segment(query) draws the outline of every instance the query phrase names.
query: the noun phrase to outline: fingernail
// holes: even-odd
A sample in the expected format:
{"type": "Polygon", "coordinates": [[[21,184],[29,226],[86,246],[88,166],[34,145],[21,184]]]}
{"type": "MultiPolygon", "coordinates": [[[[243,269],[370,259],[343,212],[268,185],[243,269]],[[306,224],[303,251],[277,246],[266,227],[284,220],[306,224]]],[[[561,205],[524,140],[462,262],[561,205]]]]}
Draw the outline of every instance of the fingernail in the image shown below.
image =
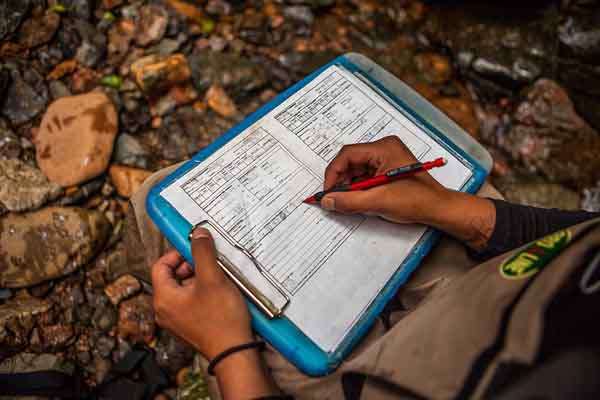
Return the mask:
{"type": "Polygon", "coordinates": [[[191,235],[192,239],[201,239],[208,238],[209,236],[209,231],[204,228],[199,227],[193,230],[191,235]]]}
{"type": "Polygon", "coordinates": [[[335,208],[335,199],[330,197],[324,197],[321,201],[321,207],[327,210],[334,210],[335,208]]]}

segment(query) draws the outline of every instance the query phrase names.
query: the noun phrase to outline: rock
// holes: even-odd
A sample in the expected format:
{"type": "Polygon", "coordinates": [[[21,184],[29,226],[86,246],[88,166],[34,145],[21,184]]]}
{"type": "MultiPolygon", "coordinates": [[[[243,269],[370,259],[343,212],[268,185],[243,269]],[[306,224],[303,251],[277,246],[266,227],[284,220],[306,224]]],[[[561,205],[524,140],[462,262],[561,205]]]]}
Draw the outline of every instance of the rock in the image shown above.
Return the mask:
{"type": "Polygon", "coordinates": [[[571,15],[564,19],[558,30],[558,38],[564,52],[568,55],[589,59],[590,61],[597,60],[600,55],[600,10],[593,6],[588,12],[579,13],[571,15]]]}
{"type": "Polygon", "coordinates": [[[57,80],[73,72],[77,69],[77,61],[73,59],[67,60],[57,65],[47,76],[47,80],[57,80]]]}
{"type": "Polygon", "coordinates": [[[583,194],[583,198],[581,204],[581,208],[586,211],[591,212],[600,212],[600,181],[595,187],[589,188],[584,189],[583,194]]]}
{"type": "Polygon", "coordinates": [[[56,100],[48,107],[34,141],[36,148],[36,159],[40,167],[49,179],[63,186],[75,185],[90,179],[104,172],[109,162],[113,147],[113,143],[117,132],[117,115],[113,106],[108,97],[102,92],[92,92],[83,95],[67,97],[56,100]]]}
{"type": "Polygon", "coordinates": [[[238,111],[236,105],[223,89],[223,88],[217,85],[212,85],[208,90],[206,94],[206,98],[208,106],[216,112],[221,115],[227,118],[231,118],[237,115],[238,111]]]}
{"type": "Polygon", "coordinates": [[[141,186],[145,179],[149,177],[152,173],[151,171],[119,165],[112,165],[109,170],[109,174],[118,194],[127,198],[131,197],[141,186]]]}
{"type": "Polygon", "coordinates": [[[134,136],[127,134],[120,134],[117,139],[114,152],[113,159],[115,163],[139,168],[144,169],[149,169],[152,162],[153,156],[151,152],[134,136]]]}
{"type": "Polygon", "coordinates": [[[94,377],[95,381],[99,383],[104,381],[104,380],[111,368],[112,364],[110,360],[99,357],[94,357],[93,366],[94,373],[94,377]]]}
{"type": "Polygon", "coordinates": [[[74,338],[74,331],[72,325],[60,324],[55,324],[57,325],[43,326],[39,327],[43,345],[45,350],[53,350],[55,351],[64,348],[71,343],[74,338]]]}
{"type": "Polygon", "coordinates": [[[197,7],[193,5],[182,0],[165,0],[165,3],[171,7],[178,13],[186,17],[191,20],[196,21],[203,18],[204,16],[203,12],[197,7]]]}
{"type": "Polygon", "coordinates": [[[20,28],[18,36],[19,36],[18,43],[23,46],[29,48],[33,48],[50,41],[58,29],[60,22],[60,15],[54,12],[45,12],[43,15],[26,20],[20,28]]]}
{"type": "Polygon", "coordinates": [[[147,5],[140,8],[137,26],[136,41],[141,46],[146,46],[150,44],[159,42],[163,37],[166,31],[168,22],[168,14],[162,6],[153,4],[151,5],[147,5]]]}
{"type": "Polygon", "coordinates": [[[449,58],[435,53],[428,52],[426,53],[420,53],[415,56],[415,63],[417,67],[427,81],[432,84],[443,84],[448,82],[452,77],[452,69],[449,58]]]}
{"type": "Polygon", "coordinates": [[[17,159],[11,159],[7,160],[0,160],[0,202],[7,210],[17,212],[29,210],[38,208],[48,201],[52,201],[62,194],[62,188],[56,184],[48,181],[41,171],[28,165],[17,159]]]}
{"type": "Polygon", "coordinates": [[[106,307],[104,308],[97,308],[92,317],[92,325],[98,329],[104,332],[110,331],[114,327],[117,322],[117,315],[112,307],[106,307]],[[97,310],[102,310],[101,312],[97,310]]]}
{"type": "Polygon", "coordinates": [[[56,81],[50,81],[49,84],[49,88],[52,99],[55,100],[60,99],[58,98],[68,97],[72,95],[71,91],[69,89],[63,82],[59,80],[54,80],[56,81]]]}
{"type": "Polygon", "coordinates": [[[154,93],[170,87],[177,83],[186,81],[190,78],[191,72],[186,57],[182,54],[176,54],[165,58],[161,58],[157,56],[151,56],[145,57],[135,62],[131,66],[131,71],[134,76],[139,87],[146,93],[154,93]]]}
{"type": "Polygon", "coordinates": [[[30,120],[39,114],[46,106],[48,99],[48,91],[43,79],[34,69],[26,70],[21,74],[16,70],[11,71],[11,75],[12,81],[7,90],[5,100],[1,110],[2,114],[8,118],[13,125],[20,125],[30,120]]]}
{"type": "Polygon", "coordinates": [[[102,8],[108,10],[115,8],[123,4],[123,0],[102,0],[102,8]]]}
{"type": "Polygon", "coordinates": [[[3,119],[0,119],[0,159],[7,158],[18,158],[22,151],[19,139],[8,126],[7,122],[3,119]]]}
{"type": "Polygon", "coordinates": [[[37,211],[20,214],[8,214],[0,219],[0,247],[3,251],[0,255],[0,287],[24,287],[69,274],[88,262],[100,249],[110,234],[110,225],[103,215],[98,211],[72,208],[48,207],[37,211]]]}
{"type": "Polygon", "coordinates": [[[196,88],[200,91],[206,91],[212,84],[217,84],[223,87],[235,97],[260,88],[267,84],[267,76],[264,69],[260,66],[247,59],[237,55],[222,53],[216,53],[208,51],[201,51],[193,54],[190,58],[190,67],[192,71],[193,81],[196,88]]]}
{"type": "Polygon", "coordinates": [[[118,324],[119,336],[124,339],[128,339],[132,341],[143,341],[148,344],[154,340],[154,333],[155,329],[154,320],[154,313],[152,305],[152,297],[145,294],[141,294],[124,301],[119,305],[119,320],[118,324]]]}
{"type": "Polygon", "coordinates": [[[109,358],[113,349],[115,348],[116,342],[115,338],[104,336],[100,336],[96,341],[94,351],[103,358],[109,358]]]}
{"type": "MultiPolygon", "coordinates": [[[[70,374],[72,370],[73,365],[60,359],[57,355],[46,353],[39,354],[27,353],[21,353],[3,361],[0,365],[0,373],[4,374],[25,373],[53,370],[70,374]]],[[[23,397],[19,397],[19,399],[26,399],[23,397]]],[[[32,399],[31,397],[27,397],[27,399],[32,399]]]]}
{"type": "Polygon", "coordinates": [[[0,302],[3,302],[11,298],[13,294],[11,289],[4,288],[0,288],[0,302]]]}
{"type": "Polygon", "coordinates": [[[310,8],[306,6],[288,6],[283,9],[283,15],[293,20],[303,23],[307,25],[312,25],[314,21],[314,16],[310,8]]]}
{"type": "Polygon", "coordinates": [[[551,208],[557,208],[567,210],[580,210],[580,197],[578,193],[574,191],[557,184],[538,182],[503,180],[494,179],[494,184],[509,202],[536,207],[551,208]]]}
{"type": "Polygon", "coordinates": [[[79,68],[71,77],[71,85],[70,87],[73,93],[78,94],[88,92],[95,88],[98,84],[98,81],[96,71],[89,68],[79,68]]]}
{"type": "Polygon", "coordinates": [[[597,155],[600,154],[600,135],[576,114],[573,105],[566,92],[556,82],[546,79],[541,79],[525,92],[523,101],[517,106],[513,116],[513,126],[503,139],[502,146],[513,158],[522,162],[529,172],[541,174],[553,183],[563,183],[580,187],[591,186],[600,179],[600,160],[597,155]]]}
{"type": "Polygon", "coordinates": [[[129,20],[122,20],[112,25],[108,32],[108,46],[107,44],[108,57],[107,62],[111,65],[119,65],[126,57],[130,48],[130,44],[134,37],[136,29],[135,24],[129,20]]]}
{"type": "Polygon", "coordinates": [[[121,301],[132,296],[132,295],[136,294],[141,290],[141,286],[139,282],[136,278],[131,275],[127,274],[122,276],[115,281],[109,285],[105,287],[104,292],[109,299],[113,305],[117,306],[121,301]]]}
{"type": "Polygon", "coordinates": [[[51,305],[48,301],[32,298],[23,299],[13,298],[0,305],[0,359],[18,350],[27,344],[28,336],[37,318],[42,314],[50,310],[51,305]]]}
{"type": "Polygon", "coordinates": [[[206,380],[202,371],[194,371],[187,374],[181,385],[177,388],[177,400],[210,400],[210,396],[208,390],[208,385],[206,380]]]}
{"type": "Polygon", "coordinates": [[[85,183],[78,187],[71,187],[69,191],[59,200],[58,204],[62,206],[69,206],[74,205],[81,204],[87,199],[98,192],[101,188],[104,183],[104,178],[97,178],[92,180],[85,183]]]}
{"type": "Polygon", "coordinates": [[[155,350],[157,363],[171,376],[176,374],[179,370],[192,363],[195,353],[195,349],[180,339],[167,332],[166,330],[161,330],[155,350]]]}
{"type": "Polygon", "coordinates": [[[30,5],[30,0],[0,0],[0,40],[4,40],[5,36],[12,33],[17,29],[28,10],[30,5]]]}
{"type": "Polygon", "coordinates": [[[75,16],[76,18],[86,20],[86,21],[90,19],[93,8],[90,0],[61,0],[61,2],[69,12],[71,14],[75,16]]]}
{"type": "Polygon", "coordinates": [[[84,66],[91,68],[95,67],[98,63],[103,55],[103,51],[94,44],[84,39],[76,52],[75,58],[78,63],[84,66]]]}

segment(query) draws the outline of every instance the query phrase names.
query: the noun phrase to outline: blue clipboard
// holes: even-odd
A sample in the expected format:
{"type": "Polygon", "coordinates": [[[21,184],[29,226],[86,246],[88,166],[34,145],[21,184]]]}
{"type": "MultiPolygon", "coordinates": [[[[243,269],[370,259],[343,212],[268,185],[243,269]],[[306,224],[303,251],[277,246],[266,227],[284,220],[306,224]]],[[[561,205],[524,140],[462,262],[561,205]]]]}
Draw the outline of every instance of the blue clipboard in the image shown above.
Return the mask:
{"type": "MultiPolygon", "coordinates": [[[[150,217],[170,242],[188,261],[192,262],[190,244],[187,237],[192,226],[160,195],[161,191],[284,101],[311,81],[331,65],[340,65],[355,74],[377,91],[401,112],[419,126],[452,154],[472,169],[473,175],[461,190],[472,193],[476,192],[483,183],[492,166],[492,159],[487,151],[461,128],[413,90],[371,60],[357,53],[350,53],[336,58],[284,91],[217,139],[153,188],[148,195],[146,205],[150,217]]],[[[253,304],[248,302],[254,330],[303,372],[312,376],[322,376],[334,370],[368,331],[386,304],[417,267],[439,238],[440,232],[429,229],[386,285],[339,346],[334,351],[327,353],[322,350],[285,317],[270,320],[253,304]]]]}

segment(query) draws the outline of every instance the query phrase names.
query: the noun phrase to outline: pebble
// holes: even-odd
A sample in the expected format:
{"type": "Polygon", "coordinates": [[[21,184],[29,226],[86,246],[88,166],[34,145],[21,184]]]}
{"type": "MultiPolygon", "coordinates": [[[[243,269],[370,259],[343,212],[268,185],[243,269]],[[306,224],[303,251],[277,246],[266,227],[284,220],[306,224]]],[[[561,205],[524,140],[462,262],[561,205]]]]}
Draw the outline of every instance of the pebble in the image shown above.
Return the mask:
{"type": "Polygon", "coordinates": [[[297,5],[299,6],[288,6],[283,9],[283,15],[288,18],[303,23],[307,25],[312,25],[314,21],[314,15],[309,7],[305,6],[297,5]]]}
{"type": "Polygon", "coordinates": [[[194,348],[182,340],[171,334],[165,330],[161,330],[159,336],[155,349],[156,360],[160,367],[169,373],[169,375],[174,375],[179,376],[178,371],[192,363],[196,352],[194,348]]]}
{"type": "Polygon", "coordinates": [[[18,0],[14,1],[3,1],[0,7],[0,40],[3,40],[5,36],[12,33],[17,29],[30,7],[30,0],[18,0]]]}
{"type": "Polygon", "coordinates": [[[94,357],[93,366],[95,373],[95,381],[99,383],[104,381],[105,378],[112,366],[110,360],[100,357],[94,357]]]}
{"type": "Polygon", "coordinates": [[[20,125],[30,120],[35,117],[43,111],[48,101],[48,91],[45,83],[42,77],[34,70],[25,70],[22,74],[12,69],[11,74],[12,80],[6,93],[4,104],[0,110],[2,114],[8,118],[13,125],[20,125]]]}
{"type": "Polygon", "coordinates": [[[57,325],[43,326],[39,327],[44,349],[54,351],[61,349],[70,344],[74,337],[73,325],[61,324],[55,324],[57,325]]]}
{"type": "Polygon", "coordinates": [[[75,55],[75,59],[79,64],[89,68],[94,68],[98,63],[103,56],[104,55],[102,49],[101,49],[93,43],[87,40],[83,40],[81,44],[78,48],[75,55]]]}
{"type": "Polygon", "coordinates": [[[44,44],[50,41],[56,32],[59,26],[61,20],[60,15],[54,12],[47,12],[40,16],[35,16],[25,21],[19,30],[18,39],[18,43],[24,47],[31,48],[44,44]]]}
{"type": "Polygon", "coordinates": [[[452,76],[452,69],[450,61],[447,57],[434,53],[426,52],[428,53],[420,53],[415,56],[415,63],[420,72],[424,75],[425,79],[430,83],[435,84],[443,84],[449,81],[452,76]]]}
{"type": "Polygon", "coordinates": [[[184,16],[193,21],[201,20],[204,16],[204,13],[197,7],[189,3],[182,0],[165,0],[165,3],[171,7],[178,13],[184,16]]]}
{"type": "Polygon", "coordinates": [[[115,146],[115,149],[113,157],[115,163],[134,167],[144,169],[149,169],[152,162],[152,154],[137,138],[127,133],[123,133],[118,136],[115,146]]]}
{"type": "Polygon", "coordinates": [[[591,212],[600,212],[600,181],[595,186],[591,188],[587,188],[583,190],[583,196],[581,204],[581,208],[586,211],[591,212]]]}
{"type": "Polygon", "coordinates": [[[209,107],[216,112],[226,118],[231,118],[237,115],[238,111],[236,106],[232,99],[229,97],[222,87],[216,85],[212,85],[208,90],[206,94],[206,100],[209,107]]]}
{"type": "Polygon", "coordinates": [[[88,262],[98,251],[109,237],[110,225],[103,215],[96,211],[74,208],[47,207],[40,210],[21,214],[10,213],[0,218],[0,248],[4,249],[0,256],[0,264],[4,266],[0,271],[0,287],[26,287],[69,274],[88,262]]]}
{"type": "Polygon", "coordinates": [[[64,187],[77,184],[90,179],[104,172],[108,165],[113,148],[113,144],[117,131],[117,115],[113,105],[107,96],[100,92],[92,92],[87,94],[61,98],[53,102],[48,108],[42,120],[40,128],[34,139],[36,150],[36,159],[40,168],[50,180],[64,187]]]}
{"type": "Polygon", "coordinates": [[[186,57],[182,54],[175,54],[166,58],[161,58],[157,56],[149,56],[138,60],[131,65],[131,71],[139,87],[146,93],[154,93],[170,87],[177,83],[186,81],[190,78],[191,72],[186,57]]]}
{"type": "Polygon", "coordinates": [[[67,97],[72,95],[71,91],[69,89],[63,82],[59,80],[54,80],[56,81],[50,81],[49,84],[49,89],[51,97],[54,100],[64,97],[67,97]]]}
{"type": "Polygon", "coordinates": [[[113,305],[117,306],[121,301],[132,296],[132,295],[136,294],[141,290],[141,286],[139,282],[136,278],[131,275],[127,274],[120,277],[115,281],[104,288],[104,292],[109,299],[113,305]]]}
{"type": "Polygon", "coordinates": [[[4,355],[12,349],[17,350],[25,346],[33,324],[41,315],[49,310],[53,306],[47,301],[34,298],[20,298],[14,297],[0,305],[0,354],[4,355]],[[13,335],[6,335],[7,328],[13,335]]]}
{"type": "Polygon", "coordinates": [[[107,53],[108,51],[107,63],[111,65],[117,65],[124,61],[129,51],[130,45],[135,35],[136,27],[133,21],[126,19],[113,23],[108,31],[108,35],[107,53]]]}
{"type": "Polygon", "coordinates": [[[109,169],[109,175],[114,186],[118,194],[126,198],[130,198],[141,186],[146,178],[148,178],[152,173],[151,171],[119,165],[112,165],[109,169]]]}
{"type": "Polygon", "coordinates": [[[165,34],[168,22],[168,13],[161,5],[152,4],[152,5],[141,6],[137,22],[137,27],[136,40],[139,45],[144,47],[160,41],[165,34]]]}
{"type": "Polygon", "coordinates": [[[56,80],[60,79],[69,74],[73,73],[77,68],[77,60],[71,59],[62,62],[54,67],[54,68],[47,76],[47,80],[56,80]]]}
{"type": "Polygon", "coordinates": [[[21,146],[19,139],[9,127],[7,123],[4,119],[0,118],[0,158],[6,158],[10,159],[19,157],[22,151],[21,146]]]}
{"type": "Polygon", "coordinates": [[[96,340],[95,344],[94,351],[103,358],[109,358],[113,349],[115,348],[116,343],[116,339],[112,337],[105,336],[101,336],[96,340]]]}
{"type": "Polygon", "coordinates": [[[118,331],[119,337],[133,341],[143,341],[149,345],[154,339],[155,330],[154,319],[154,313],[152,305],[152,296],[144,294],[140,294],[132,298],[121,302],[119,306],[119,312],[118,331]]]}
{"type": "Polygon", "coordinates": [[[7,160],[0,160],[0,202],[4,207],[10,211],[19,212],[38,208],[47,202],[55,199],[61,195],[63,191],[61,187],[55,183],[49,181],[40,170],[32,167],[17,159],[9,159],[7,160]]]}

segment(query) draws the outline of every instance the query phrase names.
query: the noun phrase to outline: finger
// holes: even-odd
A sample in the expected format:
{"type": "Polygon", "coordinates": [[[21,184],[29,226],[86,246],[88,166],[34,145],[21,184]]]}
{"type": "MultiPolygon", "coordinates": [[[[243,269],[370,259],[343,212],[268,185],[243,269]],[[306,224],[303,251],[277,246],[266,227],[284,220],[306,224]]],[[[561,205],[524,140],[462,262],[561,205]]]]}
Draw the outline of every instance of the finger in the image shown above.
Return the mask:
{"type": "Polygon", "coordinates": [[[322,208],[332,211],[335,211],[343,213],[368,213],[373,207],[373,194],[368,191],[358,191],[354,192],[336,192],[325,195],[320,203],[322,208]]]}
{"type": "Polygon", "coordinates": [[[183,280],[188,278],[192,276],[194,272],[192,267],[189,263],[185,262],[175,269],[175,277],[176,275],[177,279],[183,280]]]}
{"type": "Polygon", "coordinates": [[[177,283],[175,279],[174,272],[184,259],[175,251],[171,251],[160,258],[153,264],[151,272],[152,283],[155,293],[159,293],[164,289],[177,287],[177,283]]]}
{"type": "Polygon", "coordinates": [[[195,265],[195,277],[203,282],[220,282],[225,280],[225,275],[217,263],[216,256],[216,251],[213,239],[209,231],[203,228],[197,228],[192,232],[191,239],[191,243],[192,253],[195,265]]]}
{"type": "Polygon", "coordinates": [[[324,190],[328,190],[338,183],[347,181],[354,177],[354,171],[359,172],[373,168],[377,169],[379,163],[376,154],[376,147],[372,144],[354,144],[343,147],[334,159],[330,162],[325,171],[324,184],[324,190]]]}

